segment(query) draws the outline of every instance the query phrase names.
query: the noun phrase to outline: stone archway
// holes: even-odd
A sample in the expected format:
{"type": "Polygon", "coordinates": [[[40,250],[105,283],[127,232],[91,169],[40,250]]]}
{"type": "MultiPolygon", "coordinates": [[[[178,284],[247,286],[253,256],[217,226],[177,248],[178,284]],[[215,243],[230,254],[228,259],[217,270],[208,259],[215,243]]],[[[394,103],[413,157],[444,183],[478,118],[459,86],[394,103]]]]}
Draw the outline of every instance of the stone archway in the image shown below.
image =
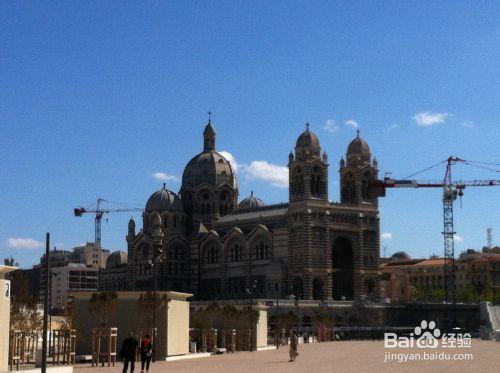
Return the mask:
{"type": "Polygon", "coordinates": [[[313,299],[316,300],[323,300],[324,298],[324,281],[320,278],[314,278],[313,283],[313,299]]]}
{"type": "Polygon", "coordinates": [[[332,279],[332,293],[334,299],[338,300],[344,297],[348,300],[353,298],[354,294],[353,279],[353,248],[350,240],[344,237],[339,237],[334,242],[332,252],[332,268],[333,272],[332,279]]]}
{"type": "Polygon", "coordinates": [[[298,298],[303,299],[303,292],[304,288],[303,286],[303,282],[302,278],[297,276],[293,280],[293,285],[292,287],[293,295],[298,298]]]}

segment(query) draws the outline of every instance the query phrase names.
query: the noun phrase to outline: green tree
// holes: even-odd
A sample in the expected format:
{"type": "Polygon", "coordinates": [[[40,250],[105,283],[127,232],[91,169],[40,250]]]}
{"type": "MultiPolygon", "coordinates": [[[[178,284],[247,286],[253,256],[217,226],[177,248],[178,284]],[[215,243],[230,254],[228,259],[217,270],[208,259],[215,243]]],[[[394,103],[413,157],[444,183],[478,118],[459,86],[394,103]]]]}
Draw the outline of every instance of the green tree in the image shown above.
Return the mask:
{"type": "Polygon", "coordinates": [[[473,290],[472,287],[468,286],[458,290],[456,294],[456,300],[459,302],[469,303],[473,303],[474,302],[476,298],[473,290]]]}
{"type": "MultiPolygon", "coordinates": [[[[42,323],[42,317],[37,308],[37,299],[28,293],[28,281],[20,270],[17,270],[10,273],[11,287],[11,305],[10,330],[22,331],[27,333],[32,332],[37,332],[41,331],[42,323]]],[[[11,257],[10,259],[10,263],[15,263],[11,257]]]]}

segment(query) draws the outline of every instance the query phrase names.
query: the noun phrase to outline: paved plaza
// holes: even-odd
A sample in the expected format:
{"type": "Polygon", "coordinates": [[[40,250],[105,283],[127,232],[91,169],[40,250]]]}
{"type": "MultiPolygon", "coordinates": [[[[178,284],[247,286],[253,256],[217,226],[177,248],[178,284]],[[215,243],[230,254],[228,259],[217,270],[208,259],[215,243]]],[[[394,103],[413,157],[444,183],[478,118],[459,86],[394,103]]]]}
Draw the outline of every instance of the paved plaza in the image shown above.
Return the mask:
{"type": "MultiPolygon", "coordinates": [[[[406,372],[462,372],[466,371],[483,372],[498,372],[500,368],[500,343],[492,341],[472,340],[472,348],[450,349],[427,349],[423,351],[435,353],[445,352],[452,354],[469,353],[473,354],[473,360],[465,360],[443,361],[436,360],[397,362],[383,362],[389,350],[384,348],[383,342],[359,341],[317,343],[300,345],[299,349],[300,355],[294,363],[288,362],[288,347],[284,346],[277,350],[271,350],[255,352],[243,352],[170,362],[158,362],[153,365],[150,372],[198,372],[202,373],[245,372],[315,372],[406,372]]],[[[105,372],[111,373],[120,372],[123,364],[119,363],[115,368],[93,368],[81,365],[74,370],[78,373],[105,372]]],[[[423,350],[415,349],[390,350],[391,353],[402,354],[422,354],[423,350]]],[[[140,372],[140,367],[136,366],[135,372],[140,372]]],[[[405,355],[399,355],[400,359],[405,355]]]]}

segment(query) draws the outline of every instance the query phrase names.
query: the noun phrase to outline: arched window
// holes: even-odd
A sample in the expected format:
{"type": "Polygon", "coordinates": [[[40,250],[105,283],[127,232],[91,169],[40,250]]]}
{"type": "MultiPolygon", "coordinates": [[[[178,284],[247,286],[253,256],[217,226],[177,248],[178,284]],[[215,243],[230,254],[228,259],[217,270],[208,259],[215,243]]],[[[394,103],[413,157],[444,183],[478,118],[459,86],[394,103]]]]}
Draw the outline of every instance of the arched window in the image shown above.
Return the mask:
{"type": "Polygon", "coordinates": [[[363,176],[362,185],[362,194],[363,200],[369,200],[370,198],[370,183],[372,179],[372,176],[370,172],[365,172],[363,176]]]}
{"type": "Polygon", "coordinates": [[[229,245],[228,256],[227,260],[230,262],[239,262],[243,260],[243,246],[241,242],[234,242],[229,245]]]}
{"type": "Polygon", "coordinates": [[[253,247],[253,256],[255,260],[261,260],[268,259],[272,257],[272,255],[269,243],[261,240],[256,242],[256,243],[253,247]]]}
{"type": "Polygon", "coordinates": [[[301,168],[297,166],[294,170],[293,174],[292,193],[295,194],[300,195],[303,193],[304,185],[304,180],[301,168]]]}
{"type": "Polygon", "coordinates": [[[316,197],[320,197],[322,196],[324,192],[323,183],[322,172],[319,166],[314,166],[311,177],[310,184],[311,194],[316,197]]]}
{"type": "Polygon", "coordinates": [[[219,251],[218,247],[214,244],[212,244],[205,249],[205,255],[204,253],[205,262],[210,264],[219,262],[219,251]]]}
{"type": "Polygon", "coordinates": [[[347,202],[351,203],[355,201],[355,187],[354,178],[352,174],[353,173],[348,173],[345,177],[344,186],[343,184],[342,193],[342,201],[347,202]]]}

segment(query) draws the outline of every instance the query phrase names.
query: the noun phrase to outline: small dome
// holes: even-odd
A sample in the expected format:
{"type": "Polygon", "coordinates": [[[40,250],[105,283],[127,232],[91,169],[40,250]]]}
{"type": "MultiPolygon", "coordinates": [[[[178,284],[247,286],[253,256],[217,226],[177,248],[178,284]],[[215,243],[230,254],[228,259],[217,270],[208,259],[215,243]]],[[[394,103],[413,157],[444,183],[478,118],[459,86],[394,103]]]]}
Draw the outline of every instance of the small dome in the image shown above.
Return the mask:
{"type": "Polygon", "coordinates": [[[204,130],[204,135],[215,135],[216,133],[215,129],[211,123],[211,121],[209,121],[204,130]]]}
{"type": "Polygon", "coordinates": [[[359,129],[357,132],[357,137],[349,144],[347,153],[349,154],[370,155],[370,149],[368,143],[363,139],[359,136],[359,129]]]}
{"type": "Polygon", "coordinates": [[[128,256],[125,252],[121,251],[116,251],[114,252],[108,256],[106,263],[106,269],[118,267],[128,264],[128,256]]]}
{"type": "Polygon", "coordinates": [[[248,209],[261,207],[265,206],[265,203],[260,199],[254,196],[252,191],[250,196],[242,200],[238,205],[238,209],[248,209]]]}
{"type": "Polygon", "coordinates": [[[296,148],[318,148],[318,150],[320,146],[318,137],[314,133],[309,130],[309,124],[307,124],[307,128],[298,138],[296,142],[296,148]]]}
{"type": "Polygon", "coordinates": [[[411,258],[406,252],[402,251],[399,251],[395,253],[390,257],[390,261],[402,261],[411,259],[411,258]]]}
{"type": "Polygon", "coordinates": [[[179,197],[173,192],[167,189],[165,183],[162,189],[152,194],[148,200],[146,204],[145,212],[150,212],[154,211],[161,212],[166,211],[177,212],[183,212],[183,206],[181,201],[179,197]]]}

